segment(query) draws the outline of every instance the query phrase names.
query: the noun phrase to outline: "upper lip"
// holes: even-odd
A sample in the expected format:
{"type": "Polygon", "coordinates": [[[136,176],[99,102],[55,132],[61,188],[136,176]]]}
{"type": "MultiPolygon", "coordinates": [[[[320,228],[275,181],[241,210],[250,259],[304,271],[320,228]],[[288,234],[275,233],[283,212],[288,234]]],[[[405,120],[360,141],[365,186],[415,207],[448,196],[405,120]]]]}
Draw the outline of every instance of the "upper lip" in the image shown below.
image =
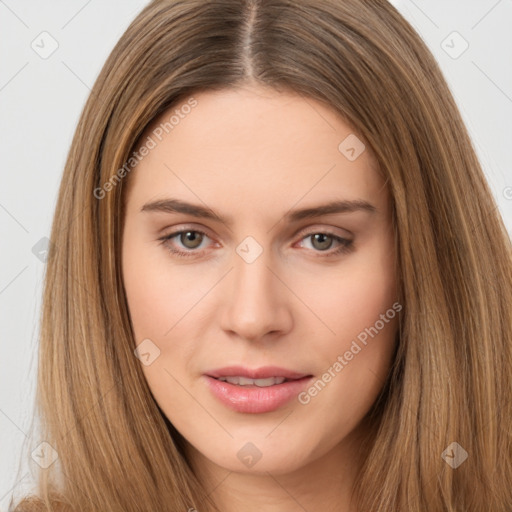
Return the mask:
{"type": "Polygon", "coordinates": [[[274,366],[267,366],[253,369],[240,366],[230,366],[205,372],[206,375],[215,378],[233,376],[241,376],[253,379],[262,379],[272,377],[282,377],[295,380],[310,376],[309,374],[301,373],[286,369],[274,366]]]}

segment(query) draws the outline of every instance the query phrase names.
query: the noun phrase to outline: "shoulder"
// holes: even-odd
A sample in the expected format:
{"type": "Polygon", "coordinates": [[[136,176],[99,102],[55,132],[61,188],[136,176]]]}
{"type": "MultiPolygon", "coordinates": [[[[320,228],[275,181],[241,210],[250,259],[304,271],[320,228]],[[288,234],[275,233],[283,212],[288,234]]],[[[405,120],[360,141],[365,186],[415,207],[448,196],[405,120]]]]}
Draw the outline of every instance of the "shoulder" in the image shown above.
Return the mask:
{"type": "Polygon", "coordinates": [[[61,501],[57,500],[51,501],[50,506],[46,505],[45,501],[40,498],[36,496],[27,496],[20,501],[13,509],[10,509],[10,512],[74,512],[73,509],[61,501]]]}

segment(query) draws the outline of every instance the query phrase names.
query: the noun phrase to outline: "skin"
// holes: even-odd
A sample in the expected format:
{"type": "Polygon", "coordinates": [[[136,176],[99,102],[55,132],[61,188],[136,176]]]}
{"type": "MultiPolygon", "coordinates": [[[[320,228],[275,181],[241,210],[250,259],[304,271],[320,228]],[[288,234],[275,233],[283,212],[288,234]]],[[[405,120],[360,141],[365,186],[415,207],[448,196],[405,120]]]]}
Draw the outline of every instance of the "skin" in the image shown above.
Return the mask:
{"type": "MultiPolygon", "coordinates": [[[[273,364],[320,378],[367,328],[375,324],[397,300],[394,240],[389,192],[368,147],[352,162],[337,147],[353,130],[333,111],[320,102],[296,94],[255,86],[241,88],[195,94],[198,104],[149,152],[129,176],[122,250],[123,277],[136,343],[148,338],[161,352],[151,364],[141,366],[150,388],[161,409],[186,440],[188,458],[211,496],[223,512],[240,510],[288,512],[301,510],[353,511],[349,496],[360,461],[360,443],[371,427],[362,421],[380,392],[392,364],[398,315],[387,323],[305,406],[295,399],[275,411],[262,414],[237,413],[219,402],[206,387],[203,374],[208,370],[236,364],[254,368],[273,364]],[[313,206],[340,199],[368,201],[376,210],[329,214],[292,223],[283,220],[288,210],[313,206]],[[205,206],[233,221],[229,224],[175,212],[141,211],[145,204],[170,197],[205,206]],[[235,250],[248,235],[254,238],[264,251],[249,264],[235,250]],[[261,459],[249,469],[236,455],[250,441],[262,453],[261,459]],[[329,257],[341,244],[332,239],[315,241],[315,234],[328,232],[353,241],[352,250],[329,257]],[[208,235],[191,241],[178,235],[162,244],[161,237],[180,230],[202,230],[208,235]],[[195,254],[182,259],[170,252],[169,247],[195,254]]],[[[175,106],[149,127],[147,135],[179,106],[175,106]]]]}

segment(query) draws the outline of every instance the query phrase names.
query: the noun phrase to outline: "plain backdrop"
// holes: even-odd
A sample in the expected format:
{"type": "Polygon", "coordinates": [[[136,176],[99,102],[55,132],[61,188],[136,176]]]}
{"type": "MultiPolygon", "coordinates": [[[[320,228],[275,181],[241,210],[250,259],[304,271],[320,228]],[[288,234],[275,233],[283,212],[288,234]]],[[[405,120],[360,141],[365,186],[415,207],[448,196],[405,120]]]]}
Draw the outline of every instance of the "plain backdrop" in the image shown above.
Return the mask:
{"type": "MultiPolygon", "coordinates": [[[[33,461],[27,457],[20,479],[15,478],[22,445],[27,438],[33,407],[37,367],[38,325],[44,265],[44,239],[48,237],[59,184],[66,156],[79,115],[89,92],[107,56],[132,19],[148,2],[144,0],[55,0],[51,2],[39,2],[35,0],[0,0],[0,146],[1,150],[0,185],[0,510],[6,510],[10,495],[32,487],[33,461]]],[[[393,2],[418,31],[439,62],[467,125],[508,229],[512,233],[512,33],[512,0],[397,0],[393,2]]]]}

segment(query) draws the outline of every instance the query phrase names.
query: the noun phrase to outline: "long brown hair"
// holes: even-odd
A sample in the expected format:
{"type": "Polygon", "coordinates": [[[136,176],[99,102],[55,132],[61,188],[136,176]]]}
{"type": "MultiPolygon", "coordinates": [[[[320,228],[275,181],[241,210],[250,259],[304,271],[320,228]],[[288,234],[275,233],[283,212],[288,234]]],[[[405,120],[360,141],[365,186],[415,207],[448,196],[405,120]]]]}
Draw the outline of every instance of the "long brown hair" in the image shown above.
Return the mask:
{"type": "Polygon", "coordinates": [[[167,109],[203,90],[232,88],[249,82],[298,93],[322,102],[340,114],[374,153],[391,191],[399,261],[400,302],[404,305],[398,349],[382,405],[371,413],[377,428],[355,488],[361,512],[511,511],[512,499],[512,266],[510,240],[485,179],[463,121],[437,63],[421,39],[394,7],[384,0],[155,0],[138,15],[115,47],[99,75],[79,121],[63,175],[53,225],[45,285],[40,340],[37,407],[42,429],[32,448],[44,439],[58,454],[57,462],[40,472],[38,498],[24,500],[15,510],[152,511],[216,510],[187,461],[178,435],[153,399],[138,362],[121,276],[120,252],[123,217],[123,195],[128,177],[119,172],[132,156],[148,124],[167,109]],[[467,453],[468,459],[456,469],[445,460],[455,453],[467,453]]]}

